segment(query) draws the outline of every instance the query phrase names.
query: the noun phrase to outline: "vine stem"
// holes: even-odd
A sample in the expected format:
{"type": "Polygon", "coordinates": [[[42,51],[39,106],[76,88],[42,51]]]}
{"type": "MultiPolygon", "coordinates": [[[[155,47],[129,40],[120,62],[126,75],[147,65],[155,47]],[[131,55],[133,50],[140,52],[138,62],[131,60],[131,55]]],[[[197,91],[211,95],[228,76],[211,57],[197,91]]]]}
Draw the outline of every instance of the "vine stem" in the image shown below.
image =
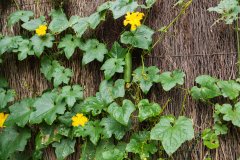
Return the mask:
{"type": "Polygon", "coordinates": [[[192,3],[192,0],[191,0],[187,2],[186,2],[184,6],[182,8],[180,12],[167,26],[162,30],[162,28],[158,29],[158,32],[161,32],[161,34],[158,39],[153,45],[152,48],[154,48],[161,40],[164,36],[167,31],[168,31],[170,27],[174,25],[183,14],[185,14],[186,11],[192,3]]]}
{"type": "Polygon", "coordinates": [[[18,2],[15,0],[14,1],[14,2],[17,8],[17,10],[21,10],[20,9],[18,2]]]}
{"type": "Polygon", "coordinates": [[[130,83],[131,82],[132,74],[131,76],[132,70],[132,53],[130,52],[131,48],[130,48],[127,53],[125,57],[125,62],[124,75],[124,79],[126,83],[130,83]]]}
{"type": "Polygon", "coordinates": [[[237,54],[238,58],[238,63],[237,61],[238,67],[238,77],[240,77],[240,41],[239,37],[240,39],[239,34],[239,21],[237,17],[236,23],[236,27],[237,41],[237,52],[238,56],[237,54]]]}

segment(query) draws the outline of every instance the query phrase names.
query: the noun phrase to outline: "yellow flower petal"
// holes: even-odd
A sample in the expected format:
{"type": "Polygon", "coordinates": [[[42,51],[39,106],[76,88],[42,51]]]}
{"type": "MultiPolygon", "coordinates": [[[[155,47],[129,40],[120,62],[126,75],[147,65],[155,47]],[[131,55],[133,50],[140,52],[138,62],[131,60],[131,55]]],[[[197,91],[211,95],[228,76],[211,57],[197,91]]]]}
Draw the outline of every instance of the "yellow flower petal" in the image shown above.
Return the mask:
{"type": "Polygon", "coordinates": [[[0,113],[0,128],[4,127],[4,123],[6,120],[9,114],[0,113]]]}
{"type": "Polygon", "coordinates": [[[131,26],[131,31],[135,31],[137,28],[137,27],[141,26],[141,20],[143,19],[144,13],[138,12],[133,12],[131,13],[127,12],[127,14],[126,14],[124,22],[123,21],[124,26],[127,26],[129,23],[131,26]]]}
{"type": "Polygon", "coordinates": [[[72,126],[76,127],[81,126],[86,126],[84,125],[88,122],[88,118],[83,115],[82,113],[80,113],[76,114],[76,115],[72,117],[72,126]]]}

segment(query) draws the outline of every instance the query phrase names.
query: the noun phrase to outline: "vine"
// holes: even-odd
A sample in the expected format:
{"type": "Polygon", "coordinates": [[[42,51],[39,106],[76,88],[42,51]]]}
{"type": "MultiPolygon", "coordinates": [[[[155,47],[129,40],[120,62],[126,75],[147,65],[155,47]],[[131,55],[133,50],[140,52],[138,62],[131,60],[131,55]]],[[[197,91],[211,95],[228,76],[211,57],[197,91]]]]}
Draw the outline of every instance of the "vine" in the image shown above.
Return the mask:
{"type": "MultiPolygon", "coordinates": [[[[181,6],[180,12],[175,19],[166,26],[156,31],[145,25],[146,14],[136,11],[141,8],[148,11],[155,4],[156,0],[147,0],[142,6],[133,0],[107,1],[97,8],[96,12],[87,17],[72,16],[68,19],[62,9],[53,9],[50,13],[51,21],[47,22],[44,15],[35,18],[32,11],[19,10],[11,14],[8,19],[8,26],[11,27],[16,24],[20,24],[22,28],[28,31],[31,37],[21,36],[0,36],[0,60],[4,61],[5,55],[11,53],[17,54],[18,60],[22,61],[30,56],[37,56],[41,62],[40,71],[47,80],[53,83],[52,90],[44,91],[40,96],[28,98],[13,103],[16,93],[9,87],[8,83],[4,78],[0,77],[0,130],[0,159],[4,160],[18,156],[22,156],[26,159],[42,159],[42,150],[49,146],[55,148],[56,159],[64,159],[75,151],[76,139],[80,139],[84,143],[81,147],[81,160],[91,159],[102,160],[118,160],[129,159],[128,153],[133,153],[137,159],[147,160],[158,154],[161,159],[164,152],[171,157],[179,148],[182,144],[193,139],[194,135],[193,123],[191,119],[184,116],[185,102],[189,93],[194,99],[204,101],[213,104],[210,99],[221,96],[229,99],[230,104],[215,104],[214,121],[214,128],[204,130],[202,137],[205,145],[211,149],[219,147],[218,135],[227,134],[227,127],[230,122],[235,126],[240,127],[239,121],[240,109],[238,101],[240,86],[237,81],[222,81],[209,76],[199,76],[196,80],[197,85],[190,90],[182,88],[185,92],[179,116],[163,115],[163,111],[172,99],[168,99],[162,106],[145,98],[154,85],[160,85],[165,92],[184,84],[185,73],[180,70],[160,73],[160,69],[155,66],[145,66],[144,61],[144,56],[150,53],[164,35],[188,9],[192,1],[178,1],[174,6],[181,6]],[[69,60],[78,48],[82,51],[82,65],[87,65],[95,60],[103,63],[100,69],[104,72],[104,80],[100,83],[99,90],[94,96],[84,97],[84,88],[79,84],[68,85],[74,74],[72,70],[61,65],[59,57],[64,56],[69,60]],[[121,33],[120,40],[113,43],[110,50],[106,44],[97,39],[84,39],[84,33],[90,29],[95,30],[106,18],[106,16],[110,11],[115,20],[125,16],[123,23],[125,30],[121,33]],[[140,49],[142,65],[134,69],[132,65],[132,53],[135,48],[140,49]],[[26,154],[26,146],[30,139],[35,139],[34,153],[26,154]],[[134,122],[144,125],[147,121],[148,125],[145,129],[134,129],[134,122]],[[157,41],[153,42],[152,35],[161,32],[157,41]],[[123,78],[116,79],[117,74],[123,78]],[[130,134],[130,139],[125,138],[130,134]]],[[[220,20],[230,23],[237,19],[235,13],[235,8],[240,8],[230,4],[226,7],[227,0],[223,0],[218,7],[209,9],[211,11],[216,11],[223,15],[220,20]],[[226,11],[230,13],[233,9],[234,13],[225,14],[226,11]]]]}

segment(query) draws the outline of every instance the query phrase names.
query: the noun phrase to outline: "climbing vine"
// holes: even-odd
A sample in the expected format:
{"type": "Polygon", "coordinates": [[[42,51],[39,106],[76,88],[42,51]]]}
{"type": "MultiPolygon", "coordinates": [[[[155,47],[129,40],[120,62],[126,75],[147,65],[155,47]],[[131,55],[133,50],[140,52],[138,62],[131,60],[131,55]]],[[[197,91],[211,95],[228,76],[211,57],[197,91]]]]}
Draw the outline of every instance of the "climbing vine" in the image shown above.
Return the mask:
{"type": "MultiPolygon", "coordinates": [[[[174,5],[182,8],[180,12],[170,24],[155,31],[143,23],[148,11],[157,0],[146,0],[145,5],[133,0],[107,1],[97,8],[96,12],[87,17],[71,16],[69,19],[61,8],[52,10],[49,14],[51,21],[47,21],[44,15],[35,18],[33,11],[18,10],[8,17],[8,27],[20,24],[22,28],[29,32],[28,36],[0,36],[0,61],[3,62],[6,55],[11,53],[16,54],[19,61],[26,59],[30,56],[37,56],[41,62],[40,71],[47,80],[53,84],[51,90],[45,91],[40,95],[23,99],[13,103],[16,94],[14,90],[10,89],[7,80],[0,76],[0,159],[5,160],[9,158],[20,157],[24,159],[42,159],[43,149],[50,146],[54,148],[57,159],[64,159],[75,151],[75,147],[78,138],[82,142],[81,149],[81,160],[93,159],[100,160],[118,160],[129,159],[129,153],[135,154],[136,159],[151,159],[155,155],[162,159],[164,151],[170,158],[179,148],[182,144],[193,139],[194,135],[193,120],[183,115],[184,105],[179,116],[164,115],[164,110],[169,101],[164,104],[155,103],[146,98],[153,85],[160,85],[165,92],[184,84],[185,73],[179,69],[169,72],[162,72],[155,66],[145,66],[144,57],[150,54],[153,48],[158,44],[169,29],[185,12],[191,4],[192,0],[188,1],[180,0],[174,5]],[[79,84],[69,84],[70,80],[75,74],[72,70],[63,66],[60,57],[64,56],[69,60],[77,50],[81,50],[82,56],[82,65],[88,65],[94,61],[102,62],[101,70],[104,74],[104,79],[100,84],[98,92],[94,96],[84,97],[84,88],[79,84]],[[110,48],[100,39],[87,39],[83,37],[87,31],[96,29],[102,22],[107,20],[106,16],[109,12],[114,19],[125,18],[122,22],[124,29],[120,36],[118,41],[114,42],[110,48]],[[137,48],[142,61],[142,65],[136,68],[132,67],[132,53],[137,48]],[[25,154],[26,146],[30,139],[35,139],[34,150],[32,154],[25,154]],[[134,126],[135,121],[140,124],[147,122],[149,126],[137,130],[134,126]],[[157,40],[153,41],[153,34],[159,35],[157,40]],[[139,9],[145,10],[140,13],[139,9]]],[[[240,86],[237,80],[223,81],[203,74],[196,79],[197,85],[190,90],[181,88],[186,92],[184,102],[189,92],[194,99],[214,104],[209,100],[221,96],[229,99],[229,103],[224,104],[216,103],[214,115],[214,127],[204,130],[202,137],[204,144],[211,149],[219,147],[218,136],[227,133],[229,123],[240,128],[240,105],[238,101],[240,86]]],[[[230,3],[224,0],[217,7],[208,9],[222,14],[221,20],[231,23],[237,19],[239,7],[234,0],[230,3]]]]}

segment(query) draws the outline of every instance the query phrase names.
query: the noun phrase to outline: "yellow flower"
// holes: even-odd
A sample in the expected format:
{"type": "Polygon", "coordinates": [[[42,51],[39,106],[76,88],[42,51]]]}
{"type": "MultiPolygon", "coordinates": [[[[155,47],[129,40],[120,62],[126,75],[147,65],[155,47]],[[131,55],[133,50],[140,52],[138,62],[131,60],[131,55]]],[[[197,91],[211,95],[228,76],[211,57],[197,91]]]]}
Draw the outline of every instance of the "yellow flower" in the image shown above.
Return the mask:
{"type": "Polygon", "coordinates": [[[131,31],[135,31],[137,28],[137,27],[141,26],[141,20],[143,19],[144,13],[138,12],[131,12],[133,13],[127,12],[127,15],[125,17],[124,24],[123,22],[124,26],[127,26],[129,23],[131,26],[131,31]]]}
{"type": "Polygon", "coordinates": [[[47,27],[46,25],[41,25],[35,30],[37,35],[39,36],[43,36],[46,35],[47,27]]]}
{"type": "Polygon", "coordinates": [[[76,127],[79,126],[83,126],[88,122],[88,118],[83,115],[82,113],[80,113],[76,114],[76,115],[72,117],[72,126],[76,127]]]}
{"type": "Polygon", "coordinates": [[[9,114],[0,113],[0,128],[1,128],[5,127],[3,126],[5,121],[7,118],[9,114]]]}

